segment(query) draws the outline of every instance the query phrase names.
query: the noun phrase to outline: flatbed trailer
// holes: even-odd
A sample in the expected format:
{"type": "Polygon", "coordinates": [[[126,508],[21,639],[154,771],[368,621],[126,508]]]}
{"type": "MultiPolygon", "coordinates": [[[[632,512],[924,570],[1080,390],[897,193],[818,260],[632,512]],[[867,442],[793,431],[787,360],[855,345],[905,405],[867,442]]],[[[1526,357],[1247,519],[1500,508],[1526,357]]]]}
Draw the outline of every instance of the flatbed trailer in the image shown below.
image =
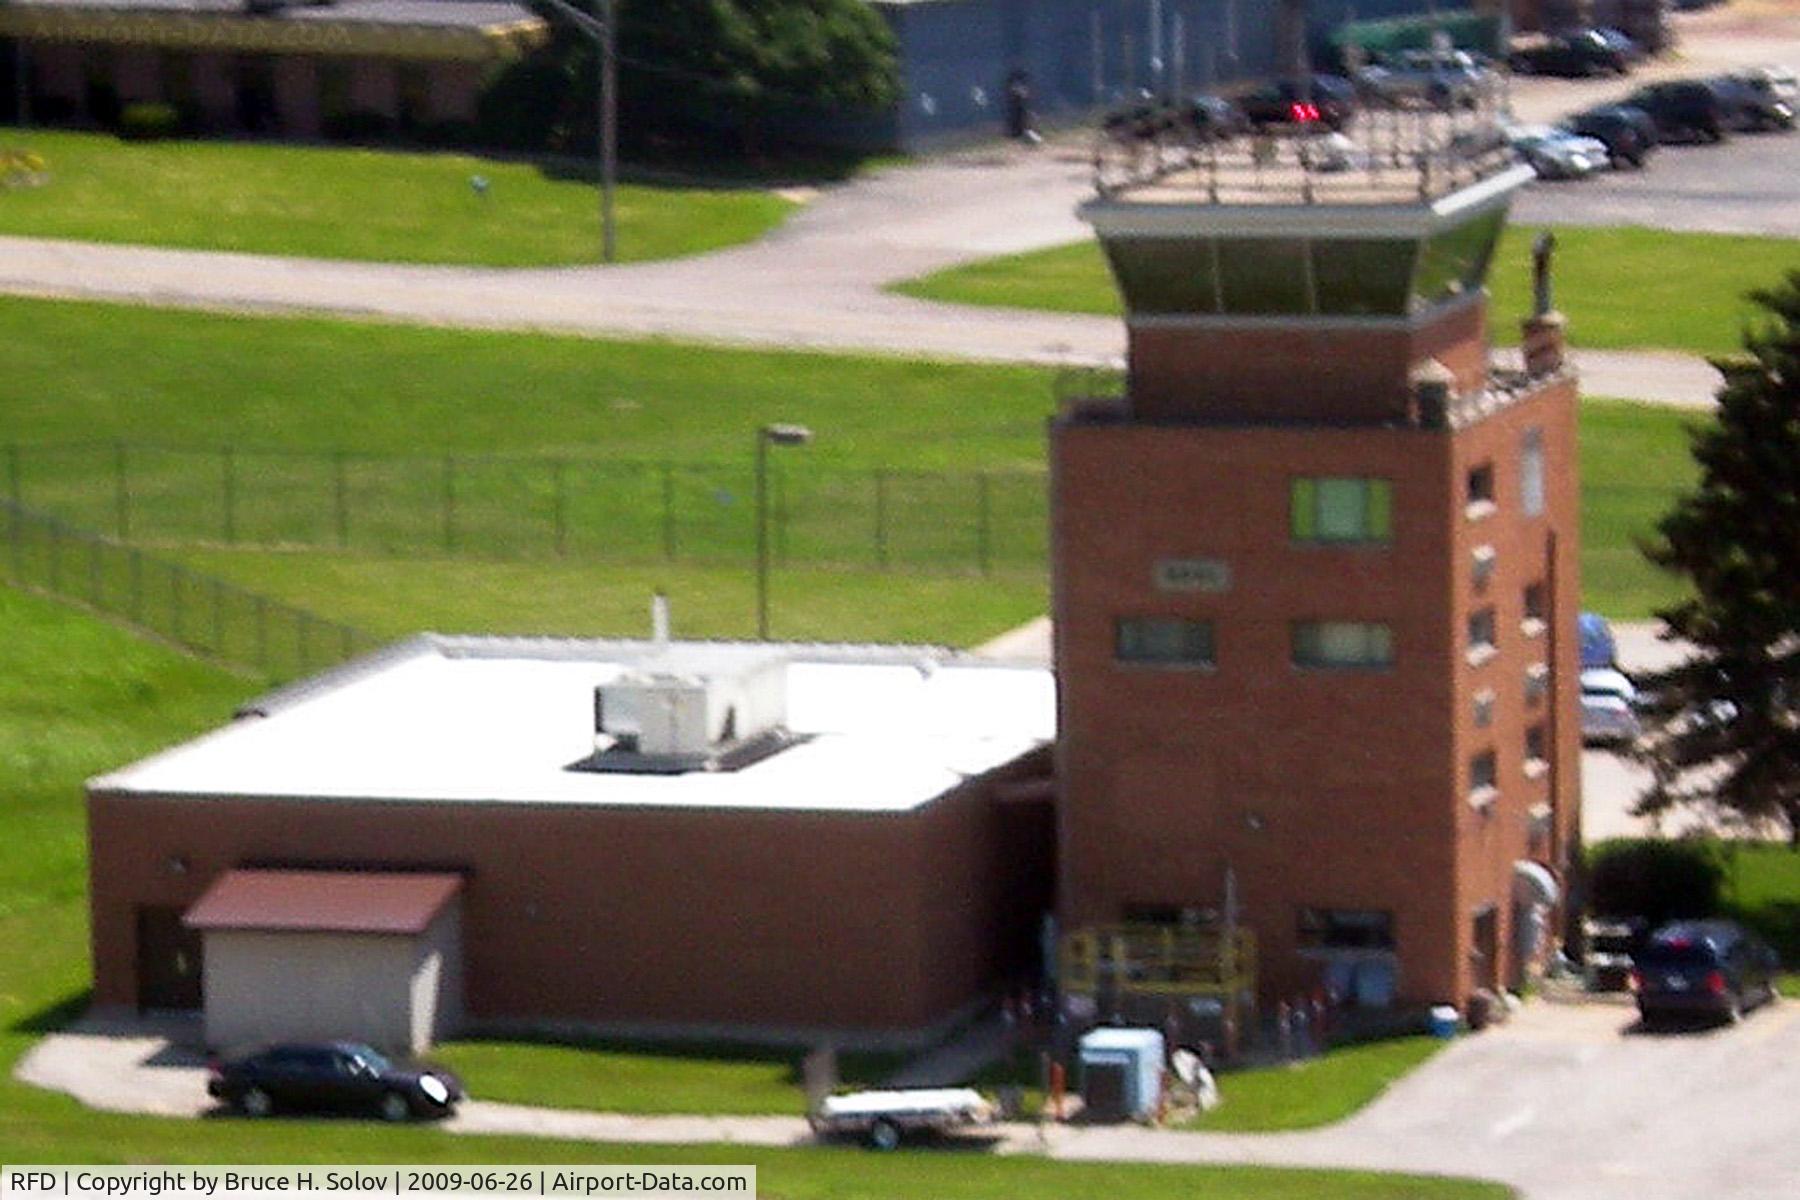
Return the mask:
{"type": "Polygon", "coordinates": [[[906,1135],[921,1132],[943,1133],[954,1129],[991,1124],[997,1118],[994,1105],[974,1089],[964,1088],[872,1090],[827,1097],[807,1119],[816,1135],[852,1135],[864,1137],[875,1149],[893,1150],[906,1135]]]}

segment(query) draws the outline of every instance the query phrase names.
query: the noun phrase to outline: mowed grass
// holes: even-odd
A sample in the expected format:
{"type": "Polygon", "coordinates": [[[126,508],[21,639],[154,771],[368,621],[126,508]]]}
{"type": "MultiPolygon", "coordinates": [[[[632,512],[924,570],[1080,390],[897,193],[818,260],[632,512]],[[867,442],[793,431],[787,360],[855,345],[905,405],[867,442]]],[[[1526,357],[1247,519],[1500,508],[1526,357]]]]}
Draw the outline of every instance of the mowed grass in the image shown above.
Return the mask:
{"type": "Polygon", "coordinates": [[[1217,1077],[1222,1100],[1221,1106],[1195,1119],[1188,1127],[1215,1132],[1262,1132],[1311,1128],[1341,1121],[1376,1098],[1386,1088],[1430,1058],[1447,1044],[1443,1039],[1410,1036],[1337,1048],[1322,1056],[1291,1063],[1227,1073],[1217,1077]]]}
{"type": "MultiPolygon", "coordinates": [[[[1788,967],[1800,970],[1800,853],[1784,845],[1739,842],[1726,844],[1722,856],[1725,869],[1726,908],[1729,914],[1752,928],[1778,949],[1788,967]]],[[[1797,977],[1789,975],[1788,987],[1792,988],[1797,977]]]]}
{"type": "Polygon", "coordinates": [[[1107,1195],[1127,1200],[1190,1194],[1237,1200],[1499,1200],[1511,1194],[1500,1185],[1369,1173],[1060,1163],[1038,1158],[905,1151],[875,1159],[859,1149],[767,1149],[725,1146],[634,1146],[538,1139],[452,1136],[429,1126],[399,1127],[347,1121],[185,1121],[92,1112],[61,1095],[31,1088],[12,1079],[12,1067],[37,1038],[74,1014],[88,983],[81,780],[224,720],[261,682],[233,677],[47,601],[0,587],[0,815],[9,836],[0,839],[0,1161],[103,1164],[306,1163],[750,1163],[758,1168],[759,1195],[775,1200],[1004,1200],[1025,1194],[1107,1195]]]}
{"type": "MultiPolygon", "coordinates": [[[[1800,266],[1800,240],[1738,235],[1679,233],[1635,227],[1613,228],[1558,227],[1554,277],[1556,305],[1568,316],[1571,340],[1578,346],[1600,348],[1665,348],[1703,354],[1728,354],[1738,349],[1744,325],[1754,310],[1742,297],[1748,290],[1773,283],[1785,269],[1800,266]]],[[[1122,312],[1119,296],[1095,239],[953,267],[896,285],[893,290],[920,298],[968,304],[1112,315],[1122,312]]],[[[1497,340],[1516,341],[1519,320],[1531,310],[1531,245],[1539,229],[1509,226],[1497,249],[1489,284],[1493,297],[1490,325],[1497,340]]]]}
{"type": "MultiPolygon", "coordinates": [[[[677,564],[517,562],[358,557],[325,553],[194,550],[180,553],[182,563],[382,638],[397,638],[417,632],[535,634],[569,636],[648,636],[650,596],[659,589],[670,597],[674,635],[697,638],[753,638],[756,633],[754,575],[748,567],[677,564]]],[[[787,640],[906,642],[972,647],[1047,611],[1046,582],[1041,574],[981,576],[855,570],[789,565],[771,571],[770,635],[787,640]]]]}
{"type": "Polygon", "coordinates": [[[1051,373],[1039,368],[956,364],[910,359],[713,348],[666,341],[612,341],[566,336],[468,331],[319,319],[240,317],[115,305],[0,298],[0,342],[9,348],[0,390],[0,441],[48,444],[96,440],[184,447],[431,455],[520,453],[726,464],[749,471],[757,429],[773,420],[804,423],[817,435],[812,445],[777,453],[819,468],[1042,469],[1045,421],[1052,409],[1051,373]]]}
{"type": "MultiPolygon", "coordinates": [[[[50,180],[44,185],[0,192],[0,232],[29,236],[323,258],[497,266],[541,266],[600,260],[598,204],[592,183],[556,177],[529,163],[455,154],[190,141],[125,142],[104,134],[0,128],[0,148],[33,151],[45,160],[50,180]],[[488,182],[483,195],[470,182],[477,175],[488,182]]],[[[755,239],[780,224],[795,205],[762,188],[654,186],[627,183],[616,189],[617,248],[621,261],[640,261],[695,254],[755,239]]]]}
{"type": "Polygon", "coordinates": [[[1680,493],[1694,484],[1699,472],[1689,452],[1688,427],[1709,418],[1707,414],[1625,401],[1584,400],[1579,428],[1582,518],[1581,582],[1584,607],[1615,618],[1640,619],[1677,600],[1687,589],[1687,582],[1654,566],[1643,555],[1639,543],[1653,538],[1657,521],[1670,509],[1680,493]]]}

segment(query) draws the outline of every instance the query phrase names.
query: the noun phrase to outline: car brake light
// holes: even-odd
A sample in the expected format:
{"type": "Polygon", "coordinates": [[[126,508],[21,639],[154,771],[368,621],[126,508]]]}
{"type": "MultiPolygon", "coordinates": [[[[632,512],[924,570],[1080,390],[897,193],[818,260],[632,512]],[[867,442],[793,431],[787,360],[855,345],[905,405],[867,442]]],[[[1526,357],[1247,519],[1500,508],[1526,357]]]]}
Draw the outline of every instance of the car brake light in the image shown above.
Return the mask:
{"type": "Polygon", "coordinates": [[[1716,996],[1724,995],[1728,987],[1722,972],[1715,970],[1706,975],[1705,985],[1709,993],[1716,996]]]}

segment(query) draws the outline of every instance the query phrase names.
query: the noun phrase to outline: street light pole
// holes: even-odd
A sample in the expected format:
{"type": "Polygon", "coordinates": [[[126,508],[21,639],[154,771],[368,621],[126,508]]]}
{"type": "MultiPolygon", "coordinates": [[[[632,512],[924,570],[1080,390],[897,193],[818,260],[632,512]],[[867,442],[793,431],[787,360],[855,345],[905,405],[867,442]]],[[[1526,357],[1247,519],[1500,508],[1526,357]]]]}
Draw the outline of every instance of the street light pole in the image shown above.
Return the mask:
{"type": "Polygon", "coordinates": [[[597,136],[603,261],[611,263],[616,260],[614,197],[616,183],[617,101],[616,22],[618,0],[597,0],[601,15],[597,17],[563,0],[543,0],[552,11],[594,41],[597,54],[597,136]]]}
{"type": "Polygon", "coordinates": [[[814,435],[808,427],[793,424],[777,423],[763,426],[757,431],[755,461],[756,580],[757,623],[758,641],[769,641],[769,576],[770,564],[768,518],[768,450],[770,446],[797,446],[809,443],[814,435]]]}

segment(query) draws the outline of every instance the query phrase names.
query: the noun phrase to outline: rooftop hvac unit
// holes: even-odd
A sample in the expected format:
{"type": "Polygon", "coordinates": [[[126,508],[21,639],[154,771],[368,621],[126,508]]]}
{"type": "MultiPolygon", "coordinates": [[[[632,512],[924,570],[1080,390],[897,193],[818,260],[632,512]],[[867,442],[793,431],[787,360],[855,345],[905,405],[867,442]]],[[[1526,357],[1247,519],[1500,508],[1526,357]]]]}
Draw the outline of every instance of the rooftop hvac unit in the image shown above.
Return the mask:
{"type": "Polygon", "coordinates": [[[596,748],[603,753],[615,750],[639,756],[652,769],[659,763],[689,767],[701,765],[735,748],[781,732],[786,724],[786,660],[780,657],[715,664],[713,670],[681,670],[680,655],[670,655],[667,662],[630,671],[595,689],[596,748]]]}

